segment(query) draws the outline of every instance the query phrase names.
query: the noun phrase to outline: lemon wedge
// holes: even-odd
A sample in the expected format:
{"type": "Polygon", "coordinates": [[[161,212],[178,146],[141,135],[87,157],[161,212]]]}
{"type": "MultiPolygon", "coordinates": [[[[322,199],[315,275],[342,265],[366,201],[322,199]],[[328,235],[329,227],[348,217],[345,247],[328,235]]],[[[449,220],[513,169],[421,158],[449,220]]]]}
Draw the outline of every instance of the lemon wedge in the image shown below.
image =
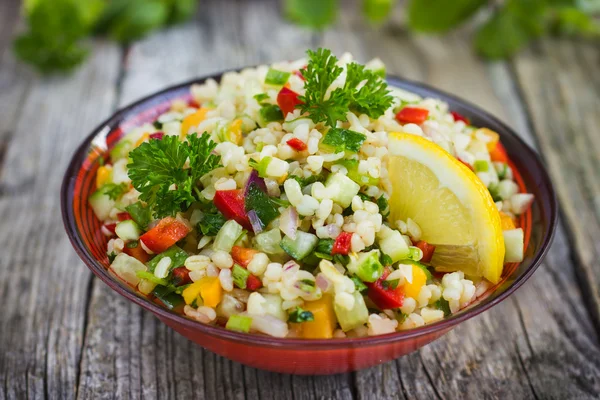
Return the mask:
{"type": "Polygon", "coordinates": [[[502,273],[505,250],[500,215],[487,188],[475,174],[440,146],[420,136],[395,132],[389,134],[389,177],[392,184],[392,193],[389,204],[392,221],[412,219],[420,226],[422,233],[421,239],[437,246],[431,263],[439,272],[463,271],[466,275],[484,277],[493,283],[498,283],[502,273]]]}

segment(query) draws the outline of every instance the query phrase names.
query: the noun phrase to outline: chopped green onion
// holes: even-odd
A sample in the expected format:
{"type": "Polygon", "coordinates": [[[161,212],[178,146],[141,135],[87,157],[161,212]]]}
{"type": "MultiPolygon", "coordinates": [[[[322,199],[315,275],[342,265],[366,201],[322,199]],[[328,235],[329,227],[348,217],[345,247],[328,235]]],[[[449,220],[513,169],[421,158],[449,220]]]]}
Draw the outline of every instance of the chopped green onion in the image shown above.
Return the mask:
{"type": "Polygon", "coordinates": [[[252,318],[248,316],[237,315],[233,315],[229,317],[226,325],[226,329],[239,332],[248,333],[250,329],[252,322],[252,318]]]}
{"type": "Polygon", "coordinates": [[[315,251],[314,255],[320,259],[333,260],[333,256],[332,256],[329,254],[315,251]]]}
{"type": "Polygon", "coordinates": [[[338,128],[331,128],[325,135],[321,143],[332,148],[335,152],[344,151],[348,151],[356,153],[359,151],[363,143],[366,139],[366,135],[348,129],[338,128]]]}
{"type": "Polygon", "coordinates": [[[310,293],[315,291],[315,281],[310,279],[304,279],[299,281],[299,289],[303,291],[303,292],[307,292],[310,293]]]}
{"type": "Polygon", "coordinates": [[[291,73],[278,70],[271,68],[270,67],[265,78],[265,83],[271,85],[275,85],[280,86],[285,84],[288,80],[291,75],[291,73]]]}
{"type": "Polygon", "coordinates": [[[289,314],[289,317],[288,322],[299,323],[311,321],[314,321],[314,316],[312,312],[301,309],[303,308],[297,307],[296,309],[289,314]]]}
{"type": "Polygon", "coordinates": [[[269,95],[265,93],[260,93],[262,94],[258,94],[252,97],[257,100],[258,103],[262,105],[262,102],[265,100],[269,99],[269,95]]]}
{"type": "Polygon", "coordinates": [[[440,299],[436,301],[433,305],[436,309],[441,310],[444,312],[444,316],[447,317],[451,315],[451,311],[449,306],[449,302],[442,297],[440,299]]]}
{"type": "Polygon", "coordinates": [[[137,277],[147,280],[158,285],[167,286],[170,284],[167,280],[156,277],[153,273],[147,271],[137,270],[136,273],[137,277]]]}
{"type": "Polygon", "coordinates": [[[474,164],[474,168],[475,172],[487,172],[489,169],[489,165],[487,161],[483,160],[476,160],[474,164]]]}
{"type": "Polygon", "coordinates": [[[246,289],[248,277],[250,276],[250,272],[242,267],[236,264],[235,264],[232,270],[232,274],[233,280],[236,286],[237,286],[241,289],[246,289]]]}
{"type": "Polygon", "coordinates": [[[272,160],[272,156],[264,156],[258,163],[256,160],[252,159],[249,160],[249,164],[252,168],[256,170],[261,178],[263,178],[267,177],[266,172],[266,170],[268,166],[272,160]]]}
{"type": "Polygon", "coordinates": [[[284,119],[283,114],[279,106],[270,104],[263,104],[260,110],[260,115],[262,120],[265,124],[271,122],[276,121],[280,121],[284,119]]]}
{"type": "Polygon", "coordinates": [[[423,251],[419,248],[415,246],[409,246],[409,254],[408,258],[411,260],[415,261],[419,261],[422,259],[423,255],[423,251]]]}

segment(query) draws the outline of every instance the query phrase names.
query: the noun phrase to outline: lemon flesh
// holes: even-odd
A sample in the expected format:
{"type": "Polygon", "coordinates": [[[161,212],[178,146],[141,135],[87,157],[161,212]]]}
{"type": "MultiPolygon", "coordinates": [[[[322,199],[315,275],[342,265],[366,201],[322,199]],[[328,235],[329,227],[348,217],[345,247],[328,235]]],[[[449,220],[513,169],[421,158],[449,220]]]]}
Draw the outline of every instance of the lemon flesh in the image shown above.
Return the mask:
{"type": "Polygon", "coordinates": [[[389,157],[388,172],[392,187],[390,202],[391,221],[413,219],[420,227],[422,232],[421,239],[437,246],[431,263],[437,270],[446,272],[462,271],[468,276],[483,277],[496,284],[501,278],[505,250],[499,213],[488,190],[475,174],[446,151],[436,144],[420,136],[393,132],[389,138],[389,157]]]}

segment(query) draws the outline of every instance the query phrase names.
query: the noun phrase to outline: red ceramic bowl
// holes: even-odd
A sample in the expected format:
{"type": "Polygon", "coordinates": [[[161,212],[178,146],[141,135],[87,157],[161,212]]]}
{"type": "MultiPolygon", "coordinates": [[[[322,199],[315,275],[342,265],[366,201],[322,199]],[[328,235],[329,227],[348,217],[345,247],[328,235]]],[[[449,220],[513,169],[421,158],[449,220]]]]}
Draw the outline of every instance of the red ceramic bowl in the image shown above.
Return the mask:
{"type": "MultiPolygon", "coordinates": [[[[507,265],[502,282],[474,304],[447,319],[416,329],[373,337],[320,340],[282,339],[258,335],[238,333],[193,321],[159,306],[118,281],[107,271],[108,261],[105,253],[107,239],[100,231],[101,225],[86,202],[87,198],[95,189],[95,174],[99,164],[99,157],[105,154],[127,130],[145,122],[150,122],[167,110],[174,99],[189,99],[189,85],[204,81],[207,77],[177,85],[147,97],[117,112],[92,132],[76,151],[65,174],[61,192],[61,208],[66,231],[76,251],[91,271],[116,292],[156,315],[159,319],[179,333],[205,348],[223,356],[250,366],[278,372],[301,374],[332,374],[367,368],[405,355],[427,344],[443,335],[458,324],[483,312],[506,298],[525,282],[540,264],[552,240],[557,218],[557,206],[555,196],[549,177],[536,153],[529,147],[505,124],[473,105],[450,95],[423,85],[392,77],[387,79],[390,84],[419,94],[442,99],[450,105],[450,109],[469,117],[475,126],[487,127],[499,133],[503,144],[515,170],[519,171],[518,182],[523,189],[535,195],[535,201],[530,211],[522,217],[521,224],[525,229],[528,242],[523,263],[507,265]]],[[[218,80],[222,74],[209,77],[218,80]]]]}

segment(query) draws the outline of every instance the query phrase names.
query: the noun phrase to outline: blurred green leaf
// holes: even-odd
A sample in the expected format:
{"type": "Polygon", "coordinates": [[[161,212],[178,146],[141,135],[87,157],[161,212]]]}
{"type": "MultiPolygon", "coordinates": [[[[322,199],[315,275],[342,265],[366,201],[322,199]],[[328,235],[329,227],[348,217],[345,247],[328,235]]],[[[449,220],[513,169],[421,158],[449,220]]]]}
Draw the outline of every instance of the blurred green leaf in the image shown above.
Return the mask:
{"type": "Polygon", "coordinates": [[[193,16],[197,8],[198,0],[165,0],[169,9],[169,15],[167,21],[168,24],[175,24],[187,20],[193,16]]]}
{"type": "Polygon", "coordinates": [[[513,13],[507,8],[503,8],[494,14],[491,19],[480,28],[475,37],[475,47],[478,53],[483,56],[490,59],[500,59],[509,57],[531,40],[533,36],[528,29],[523,26],[518,16],[513,13]]]}
{"type": "Polygon", "coordinates": [[[120,42],[126,43],[141,38],[151,31],[160,27],[166,23],[170,11],[167,3],[162,0],[113,0],[106,9],[102,17],[98,27],[99,31],[107,33],[110,37],[120,42]]]}
{"type": "Polygon", "coordinates": [[[363,12],[366,17],[370,22],[374,23],[378,23],[382,22],[390,16],[392,8],[395,4],[396,0],[363,0],[363,12]]]}
{"type": "Polygon", "coordinates": [[[459,25],[475,13],[479,9],[489,1],[487,0],[410,0],[408,4],[408,23],[410,28],[417,31],[428,32],[442,32],[447,31],[459,25]]]}
{"type": "Polygon", "coordinates": [[[572,7],[570,8],[564,8],[557,11],[551,26],[550,28],[552,33],[556,35],[571,36],[575,36],[580,35],[585,37],[600,36],[600,25],[592,16],[576,8],[572,7]]]}
{"type": "Polygon", "coordinates": [[[338,5],[338,0],[284,0],[284,12],[286,17],[290,20],[300,25],[306,26],[317,29],[322,29],[335,21],[337,15],[338,5]]]}

